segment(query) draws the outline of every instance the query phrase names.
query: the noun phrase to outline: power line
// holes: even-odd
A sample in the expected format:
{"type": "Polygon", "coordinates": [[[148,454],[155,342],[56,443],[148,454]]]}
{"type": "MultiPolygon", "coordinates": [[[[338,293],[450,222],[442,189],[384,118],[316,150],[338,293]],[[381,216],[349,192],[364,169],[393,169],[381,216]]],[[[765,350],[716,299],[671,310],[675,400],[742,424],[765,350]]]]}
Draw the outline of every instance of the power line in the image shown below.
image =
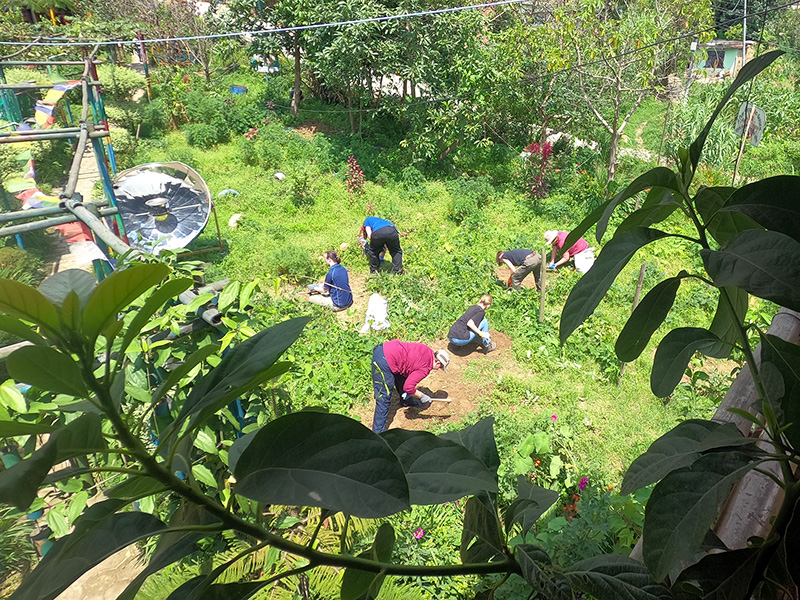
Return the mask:
{"type": "Polygon", "coordinates": [[[110,41],[78,42],[48,43],[44,42],[20,42],[0,41],[0,45],[45,46],[55,47],[78,46],[86,46],[87,44],[108,45],[175,42],[180,41],[192,41],[204,39],[217,39],[243,36],[248,35],[265,35],[317,29],[332,27],[347,26],[370,23],[387,22],[402,19],[438,15],[499,6],[529,3],[533,0],[496,0],[494,1],[477,4],[390,15],[343,21],[246,31],[191,36],[110,41]]]}

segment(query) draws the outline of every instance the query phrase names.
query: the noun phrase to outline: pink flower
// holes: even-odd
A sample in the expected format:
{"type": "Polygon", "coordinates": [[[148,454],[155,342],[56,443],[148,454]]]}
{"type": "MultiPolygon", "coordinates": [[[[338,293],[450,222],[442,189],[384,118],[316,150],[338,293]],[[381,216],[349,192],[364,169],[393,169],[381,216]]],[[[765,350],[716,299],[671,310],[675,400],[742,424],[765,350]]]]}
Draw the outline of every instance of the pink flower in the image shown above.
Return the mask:
{"type": "Polygon", "coordinates": [[[424,530],[421,528],[417,528],[414,532],[414,538],[418,540],[422,538],[424,535],[424,530]]]}
{"type": "Polygon", "coordinates": [[[587,487],[589,482],[588,477],[582,477],[579,482],[579,486],[578,486],[581,491],[584,491],[587,487]]]}
{"type": "Polygon", "coordinates": [[[556,414],[552,414],[550,418],[552,422],[556,422],[558,420],[558,416],[556,414]]]}

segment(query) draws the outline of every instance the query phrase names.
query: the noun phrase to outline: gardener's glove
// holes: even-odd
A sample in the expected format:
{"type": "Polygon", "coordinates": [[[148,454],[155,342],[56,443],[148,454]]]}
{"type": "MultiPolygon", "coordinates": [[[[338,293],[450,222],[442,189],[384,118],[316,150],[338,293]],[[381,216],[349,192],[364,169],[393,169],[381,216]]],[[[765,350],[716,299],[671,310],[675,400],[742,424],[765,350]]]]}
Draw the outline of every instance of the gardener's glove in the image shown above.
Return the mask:
{"type": "Polygon", "coordinates": [[[509,277],[507,281],[507,287],[511,288],[513,284],[512,277],[509,277]]]}
{"type": "Polygon", "coordinates": [[[423,404],[428,404],[432,402],[432,401],[431,397],[423,393],[419,399],[420,403],[423,404]]]}
{"type": "Polygon", "coordinates": [[[556,268],[556,267],[555,263],[551,263],[547,268],[549,270],[555,270],[556,268]]]}

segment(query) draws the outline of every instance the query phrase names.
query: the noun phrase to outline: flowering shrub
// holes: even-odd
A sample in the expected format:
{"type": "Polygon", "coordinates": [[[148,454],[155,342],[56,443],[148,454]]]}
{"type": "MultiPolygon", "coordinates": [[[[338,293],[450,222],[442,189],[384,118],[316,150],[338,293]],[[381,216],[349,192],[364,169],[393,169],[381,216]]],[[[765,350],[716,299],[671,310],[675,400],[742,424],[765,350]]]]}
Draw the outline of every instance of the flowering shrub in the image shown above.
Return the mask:
{"type": "Polygon", "coordinates": [[[552,154],[552,145],[549,141],[541,145],[534,142],[525,147],[521,155],[522,163],[517,176],[518,182],[529,197],[535,200],[546,197],[550,189],[550,182],[546,175],[549,165],[549,159],[552,154]]]}
{"type": "Polygon", "coordinates": [[[348,156],[348,162],[346,178],[345,180],[348,191],[351,194],[356,194],[360,195],[364,193],[364,186],[366,179],[362,170],[354,156],[348,156]]]}
{"type": "Polygon", "coordinates": [[[255,127],[251,127],[248,131],[243,134],[245,138],[246,138],[251,141],[255,139],[257,137],[258,133],[258,129],[255,127]]]}

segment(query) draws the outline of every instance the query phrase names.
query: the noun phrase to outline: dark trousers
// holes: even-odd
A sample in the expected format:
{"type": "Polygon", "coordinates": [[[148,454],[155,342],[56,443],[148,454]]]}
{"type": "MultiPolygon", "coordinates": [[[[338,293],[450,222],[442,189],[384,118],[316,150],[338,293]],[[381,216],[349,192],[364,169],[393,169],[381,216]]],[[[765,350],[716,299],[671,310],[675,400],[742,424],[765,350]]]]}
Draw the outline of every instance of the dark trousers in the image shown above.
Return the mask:
{"type": "Polygon", "coordinates": [[[374,274],[378,273],[380,265],[380,253],[385,245],[392,258],[393,272],[399,274],[403,272],[402,261],[402,251],[399,240],[399,234],[396,228],[391,226],[386,226],[372,232],[372,234],[369,244],[370,251],[369,255],[370,265],[370,273],[374,274]]]}
{"type": "Polygon", "coordinates": [[[372,431],[378,433],[385,431],[387,427],[387,421],[391,400],[392,388],[396,389],[401,398],[401,405],[406,406],[419,406],[423,403],[415,397],[410,395],[405,398],[403,388],[407,379],[405,375],[393,373],[386,360],[382,343],[373,349],[372,376],[374,395],[376,403],[372,427],[372,431]]]}

